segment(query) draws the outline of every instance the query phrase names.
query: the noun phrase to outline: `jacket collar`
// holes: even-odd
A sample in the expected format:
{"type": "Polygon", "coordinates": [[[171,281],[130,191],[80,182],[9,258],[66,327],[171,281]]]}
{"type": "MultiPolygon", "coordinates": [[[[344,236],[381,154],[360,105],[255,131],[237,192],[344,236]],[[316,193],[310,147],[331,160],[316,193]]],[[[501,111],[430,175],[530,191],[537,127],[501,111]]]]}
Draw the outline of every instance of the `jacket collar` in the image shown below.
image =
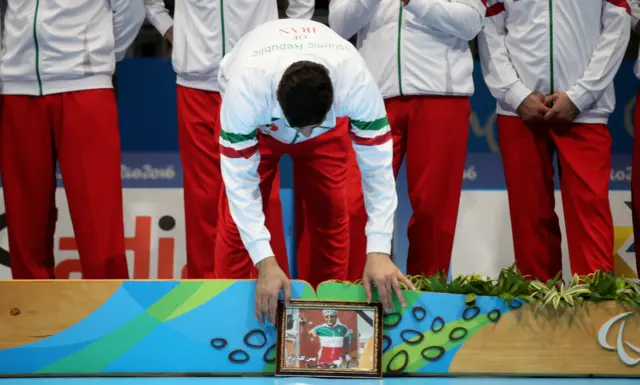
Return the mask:
{"type": "MultiPolygon", "coordinates": [[[[283,120],[288,127],[293,128],[286,119],[282,110],[274,94],[274,107],[271,112],[271,118],[272,122],[279,120],[283,120]]],[[[319,128],[321,127],[326,129],[336,127],[336,116],[334,106],[332,106],[322,123],[321,123],[319,128]]]]}

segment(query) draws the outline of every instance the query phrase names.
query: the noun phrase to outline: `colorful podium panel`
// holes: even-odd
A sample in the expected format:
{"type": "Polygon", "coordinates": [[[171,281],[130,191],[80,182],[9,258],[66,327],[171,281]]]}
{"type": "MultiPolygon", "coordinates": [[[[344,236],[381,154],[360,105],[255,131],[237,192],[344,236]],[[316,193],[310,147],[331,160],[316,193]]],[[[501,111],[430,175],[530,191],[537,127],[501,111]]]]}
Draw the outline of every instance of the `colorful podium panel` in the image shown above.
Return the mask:
{"type": "MultiPolygon", "coordinates": [[[[0,337],[0,375],[101,374],[261,373],[274,371],[273,364],[275,356],[275,330],[273,326],[262,327],[253,315],[255,282],[226,280],[188,281],[2,281],[0,286],[5,294],[0,299],[0,328],[4,331],[0,337]]],[[[293,282],[292,293],[295,298],[313,299],[317,296],[306,282],[293,282]]]]}
{"type": "MultiPolygon", "coordinates": [[[[0,301],[0,376],[103,375],[272,375],[274,371],[276,333],[273,326],[261,326],[253,316],[255,281],[214,280],[156,281],[95,281],[61,280],[57,281],[0,281],[3,294],[0,301]]],[[[408,305],[403,309],[396,303],[395,312],[384,317],[383,366],[385,376],[507,375],[512,376],[607,376],[640,377],[640,313],[626,309],[612,301],[586,304],[584,308],[559,312],[528,306],[517,300],[507,303],[498,297],[477,297],[471,307],[462,295],[421,292],[404,292],[408,305]]],[[[356,301],[366,300],[362,286],[325,282],[315,291],[305,282],[293,281],[293,297],[298,299],[356,301]]]]}
{"type": "MultiPolygon", "coordinates": [[[[387,318],[385,332],[386,350],[382,356],[386,375],[496,375],[523,376],[609,376],[640,377],[640,312],[625,308],[612,301],[585,304],[584,308],[572,309],[561,312],[524,305],[518,300],[508,303],[498,297],[477,297],[474,306],[467,306],[464,295],[431,293],[405,292],[407,307],[387,318]]],[[[319,299],[366,300],[362,286],[338,283],[323,283],[317,290],[319,299]]],[[[393,308],[399,309],[397,302],[393,308]]]]}

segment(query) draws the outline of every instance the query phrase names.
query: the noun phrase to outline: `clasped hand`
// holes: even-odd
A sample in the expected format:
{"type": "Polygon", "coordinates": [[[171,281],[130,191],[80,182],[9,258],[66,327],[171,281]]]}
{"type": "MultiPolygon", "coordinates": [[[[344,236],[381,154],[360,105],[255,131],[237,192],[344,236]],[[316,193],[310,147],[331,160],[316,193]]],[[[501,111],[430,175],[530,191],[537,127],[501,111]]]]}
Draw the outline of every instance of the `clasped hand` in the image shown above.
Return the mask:
{"type": "MultiPolygon", "coordinates": [[[[415,290],[414,286],[401,272],[391,260],[389,254],[379,253],[368,253],[363,275],[363,283],[368,303],[373,300],[372,287],[375,283],[379,298],[386,312],[393,312],[393,293],[395,293],[401,306],[406,306],[406,302],[402,293],[400,282],[404,283],[408,289],[415,290]]],[[[275,326],[277,308],[280,292],[284,291],[284,300],[287,304],[291,298],[291,285],[290,281],[273,256],[260,262],[256,266],[259,272],[256,285],[255,306],[255,315],[259,322],[264,325],[265,317],[275,326]]]]}
{"type": "Polygon", "coordinates": [[[573,122],[580,112],[576,106],[565,92],[557,92],[546,97],[538,92],[533,92],[519,105],[517,111],[522,120],[526,122],[536,122],[551,121],[569,123],[573,122]]]}

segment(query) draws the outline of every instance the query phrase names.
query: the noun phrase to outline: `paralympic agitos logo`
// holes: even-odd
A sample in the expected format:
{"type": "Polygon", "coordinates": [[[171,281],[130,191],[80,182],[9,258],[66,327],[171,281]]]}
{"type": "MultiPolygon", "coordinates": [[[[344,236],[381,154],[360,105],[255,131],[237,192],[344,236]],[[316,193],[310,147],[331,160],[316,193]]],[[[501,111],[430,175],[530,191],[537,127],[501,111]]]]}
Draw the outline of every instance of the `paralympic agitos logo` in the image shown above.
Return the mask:
{"type": "Polygon", "coordinates": [[[613,317],[603,324],[598,333],[598,342],[600,346],[609,351],[616,351],[619,358],[625,364],[632,367],[640,363],[640,358],[632,358],[627,351],[627,348],[632,351],[640,355],[640,348],[628,342],[623,340],[626,318],[630,316],[633,312],[626,312],[613,317]],[[619,321],[621,322],[617,335],[615,348],[606,341],[611,328],[619,321]]]}

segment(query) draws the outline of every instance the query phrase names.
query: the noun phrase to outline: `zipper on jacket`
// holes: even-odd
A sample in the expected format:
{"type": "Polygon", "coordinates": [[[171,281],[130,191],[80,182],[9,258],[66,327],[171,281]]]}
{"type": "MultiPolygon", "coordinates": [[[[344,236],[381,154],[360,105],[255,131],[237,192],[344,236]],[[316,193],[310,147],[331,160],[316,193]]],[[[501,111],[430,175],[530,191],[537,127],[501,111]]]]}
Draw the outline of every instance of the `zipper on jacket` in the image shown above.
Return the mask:
{"type": "Polygon", "coordinates": [[[220,7],[221,27],[222,51],[222,57],[224,57],[226,53],[226,33],[225,28],[224,7],[224,0],[220,0],[220,7]]]}
{"type": "Polygon", "coordinates": [[[403,14],[403,4],[401,0],[399,0],[400,7],[399,10],[398,26],[397,55],[398,77],[398,83],[400,96],[404,95],[403,94],[402,85],[401,51],[401,42],[403,14]]]}
{"type": "Polygon", "coordinates": [[[294,138],[291,143],[291,144],[295,144],[299,137],[300,133],[300,132],[296,130],[296,133],[294,138]]]}
{"type": "Polygon", "coordinates": [[[36,0],[35,10],[34,14],[33,23],[33,36],[35,48],[35,69],[38,83],[39,91],[39,95],[42,96],[43,94],[43,89],[42,84],[39,67],[39,45],[37,35],[37,19],[39,7],[40,0],[36,0]]]}
{"type": "Polygon", "coordinates": [[[554,36],[553,27],[553,5],[552,0],[548,0],[549,10],[549,39],[550,61],[550,94],[554,94],[554,58],[553,51],[554,53],[553,34],[554,36]]]}

